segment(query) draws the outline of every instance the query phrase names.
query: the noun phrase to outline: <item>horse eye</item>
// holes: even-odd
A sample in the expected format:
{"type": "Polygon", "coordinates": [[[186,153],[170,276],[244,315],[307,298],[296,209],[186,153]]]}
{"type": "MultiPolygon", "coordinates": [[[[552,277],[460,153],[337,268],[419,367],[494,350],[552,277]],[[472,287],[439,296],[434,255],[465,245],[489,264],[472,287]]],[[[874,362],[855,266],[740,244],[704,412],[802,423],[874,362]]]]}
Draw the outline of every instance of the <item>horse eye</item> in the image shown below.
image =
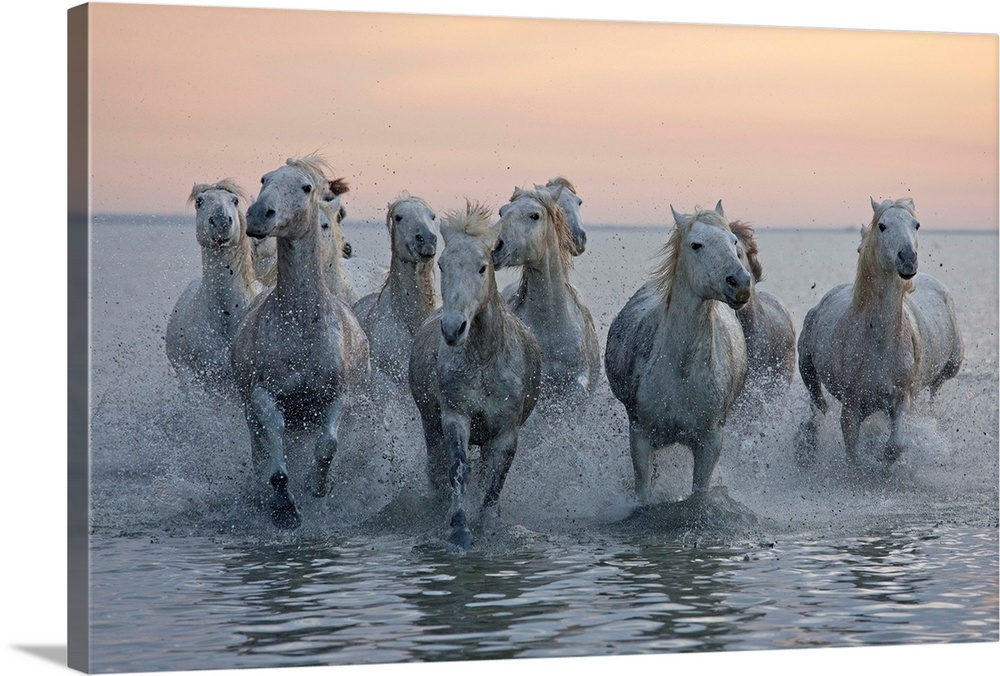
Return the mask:
{"type": "Polygon", "coordinates": [[[431,213],[430,217],[432,221],[437,219],[435,218],[437,218],[435,213],[431,213]]]}
{"type": "Polygon", "coordinates": [[[884,232],[886,228],[885,224],[883,223],[879,223],[879,230],[882,232],[884,232]]]}
{"type": "Polygon", "coordinates": [[[329,228],[331,223],[325,222],[321,224],[321,228],[324,229],[324,230],[329,228]]]}
{"type": "Polygon", "coordinates": [[[312,186],[308,184],[302,186],[302,189],[304,193],[308,194],[312,191],[312,186]]]}
{"type": "Polygon", "coordinates": [[[402,218],[401,214],[396,214],[394,217],[395,222],[401,222],[402,218]]]}
{"type": "Polygon", "coordinates": [[[915,225],[915,229],[918,230],[919,230],[920,226],[920,224],[918,221],[915,225]]]}
{"type": "Polygon", "coordinates": [[[539,220],[540,218],[540,214],[536,212],[535,212],[530,215],[531,220],[539,220]]]}
{"type": "Polygon", "coordinates": [[[203,204],[203,198],[199,197],[195,200],[195,205],[197,209],[201,208],[203,204]]]}
{"type": "Polygon", "coordinates": [[[488,267],[484,264],[479,270],[479,274],[481,275],[485,273],[487,268],[488,267]]]}
{"type": "Polygon", "coordinates": [[[696,242],[691,244],[691,248],[694,250],[698,250],[702,248],[703,244],[699,243],[696,242]]]}
{"type": "Polygon", "coordinates": [[[235,195],[232,199],[234,206],[238,206],[238,197],[235,197],[235,195]]]}

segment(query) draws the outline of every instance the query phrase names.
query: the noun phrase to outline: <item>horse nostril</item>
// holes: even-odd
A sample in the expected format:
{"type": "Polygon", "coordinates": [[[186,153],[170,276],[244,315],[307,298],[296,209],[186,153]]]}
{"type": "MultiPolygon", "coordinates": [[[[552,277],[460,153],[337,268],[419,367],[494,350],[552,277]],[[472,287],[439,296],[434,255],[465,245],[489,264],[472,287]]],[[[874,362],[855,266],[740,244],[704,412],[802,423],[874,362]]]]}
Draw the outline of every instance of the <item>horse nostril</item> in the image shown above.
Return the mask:
{"type": "Polygon", "coordinates": [[[503,240],[499,239],[498,239],[495,246],[494,251],[498,252],[499,251],[503,248],[504,244],[503,240]]]}
{"type": "Polygon", "coordinates": [[[272,218],[274,217],[276,213],[274,209],[267,209],[265,213],[265,218],[272,218]]]}
{"type": "Polygon", "coordinates": [[[726,279],[726,283],[731,286],[735,287],[739,286],[739,282],[737,281],[735,277],[730,275],[726,279]]]}
{"type": "Polygon", "coordinates": [[[208,219],[208,221],[211,226],[215,226],[216,224],[216,222],[214,216],[208,219]]]}
{"type": "Polygon", "coordinates": [[[233,219],[230,215],[227,219],[227,225],[231,226],[233,223],[233,219]]]}
{"type": "Polygon", "coordinates": [[[421,234],[417,234],[416,237],[416,241],[421,244],[424,242],[424,239],[422,235],[421,234]]]}
{"type": "Polygon", "coordinates": [[[464,333],[467,327],[467,321],[463,321],[459,327],[458,331],[458,335],[460,335],[464,333]]]}

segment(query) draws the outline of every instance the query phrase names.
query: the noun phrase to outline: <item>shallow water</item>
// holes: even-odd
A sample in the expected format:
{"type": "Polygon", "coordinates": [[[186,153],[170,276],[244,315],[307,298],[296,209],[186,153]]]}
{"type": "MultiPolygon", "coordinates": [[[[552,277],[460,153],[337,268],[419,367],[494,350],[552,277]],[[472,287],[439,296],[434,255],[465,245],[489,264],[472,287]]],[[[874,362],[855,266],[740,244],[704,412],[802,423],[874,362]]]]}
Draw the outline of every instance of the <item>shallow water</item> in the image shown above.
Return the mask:
{"type": "MultiPolygon", "coordinates": [[[[888,474],[868,462],[851,469],[844,459],[835,406],[825,422],[816,466],[801,471],[792,460],[792,438],[809,407],[801,381],[763,409],[730,421],[714,484],[756,523],[707,533],[674,529],[657,518],[619,524],[635,508],[624,411],[603,383],[591,402],[569,410],[537,410],[526,424],[497,514],[478,530],[477,551],[461,556],[442,546],[443,521],[416,508],[412,497],[423,475],[421,426],[406,393],[383,384],[383,397],[358,404],[331,474],[337,481],[328,501],[303,500],[304,526],[292,534],[276,533],[249,505],[249,439],[239,409],[228,402],[180,390],[164,356],[163,335],[169,310],[187,283],[199,273],[192,221],[138,219],[94,224],[92,263],[92,670],[120,671],[271,666],[998,640],[998,399],[997,234],[921,233],[921,266],[952,289],[966,345],[966,362],[932,405],[924,394],[915,401],[910,427],[914,444],[888,474]]],[[[857,232],[762,231],[758,235],[766,277],[761,287],[783,298],[797,322],[830,286],[851,278],[857,232]]],[[[665,234],[654,229],[590,229],[588,251],[575,262],[574,281],[593,313],[602,344],[611,320],[640,282],[665,234]]],[[[655,489],[665,501],[683,497],[690,485],[690,453],[678,448],[663,450],[655,489]]],[[[386,262],[384,229],[346,223],[347,236],[358,254],[386,262]]],[[[886,420],[874,416],[862,430],[868,456],[886,433],[886,420]]],[[[290,457],[293,482],[301,483],[304,458],[290,457]]]]}

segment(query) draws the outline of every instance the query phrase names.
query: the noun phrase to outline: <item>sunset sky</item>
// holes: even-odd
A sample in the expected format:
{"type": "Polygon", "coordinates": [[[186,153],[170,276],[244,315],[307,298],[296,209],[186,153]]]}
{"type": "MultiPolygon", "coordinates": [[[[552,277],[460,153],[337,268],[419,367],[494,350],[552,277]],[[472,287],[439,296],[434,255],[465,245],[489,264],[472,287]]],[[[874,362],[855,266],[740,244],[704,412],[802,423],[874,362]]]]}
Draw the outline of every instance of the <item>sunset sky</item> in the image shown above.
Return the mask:
{"type": "Polygon", "coordinates": [[[998,43],[995,35],[740,27],[654,23],[372,14],[314,11],[91,4],[92,210],[101,213],[186,213],[191,184],[233,177],[255,194],[261,175],[292,157],[319,151],[352,186],[347,203],[351,218],[381,220],[387,202],[405,188],[440,209],[455,208],[467,197],[500,206],[515,188],[563,174],[578,186],[586,224],[665,224],[672,204],[682,212],[723,199],[728,213],[764,227],[857,225],[871,216],[868,198],[913,197],[922,221],[936,228],[996,229],[998,203],[998,43]]]}

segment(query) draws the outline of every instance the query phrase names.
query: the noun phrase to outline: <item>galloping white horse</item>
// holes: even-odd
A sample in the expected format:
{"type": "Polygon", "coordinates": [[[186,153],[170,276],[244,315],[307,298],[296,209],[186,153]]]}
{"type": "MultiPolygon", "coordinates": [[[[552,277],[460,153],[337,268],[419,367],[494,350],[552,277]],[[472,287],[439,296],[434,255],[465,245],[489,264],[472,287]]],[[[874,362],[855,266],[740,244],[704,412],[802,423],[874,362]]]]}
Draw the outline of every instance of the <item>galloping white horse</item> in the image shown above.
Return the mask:
{"type": "Polygon", "coordinates": [[[403,382],[408,372],[409,355],[416,332],[437,306],[433,264],[437,252],[436,215],[424,200],[404,192],[388,206],[386,221],[392,254],[387,278],[380,290],[364,297],[354,304],[353,309],[368,337],[373,365],[399,382],[403,382]]]}
{"type": "Polygon", "coordinates": [[[487,209],[468,203],[465,213],[448,212],[441,227],[446,246],[439,259],[443,306],[421,326],[414,340],[409,363],[409,385],[422,418],[428,455],[428,474],[432,484],[448,491],[442,481],[447,475],[452,491],[449,542],[466,549],[473,545],[464,502],[470,471],[468,452],[470,443],[480,446],[483,459],[488,463],[481,512],[496,504],[516,451],[519,428],[532,412],[538,393],[541,366],[538,343],[528,328],[513,315],[497,290],[490,253],[498,231],[490,227],[487,209]]]}
{"type": "Polygon", "coordinates": [[[758,246],[754,236],[754,229],[750,224],[742,221],[729,222],[730,229],[738,238],[738,253],[743,266],[752,274],[754,282],[749,301],[736,312],[746,339],[748,366],[746,385],[764,393],[772,393],[781,388],[786,388],[792,381],[796,366],[796,339],[793,319],[785,305],[774,295],[757,289],[757,285],[763,278],[763,267],[758,258],[758,246]]]}
{"type": "Polygon", "coordinates": [[[319,240],[320,204],[329,185],[324,173],[328,165],[315,155],[288,161],[286,165],[264,175],[259,196],[247,213],[247,232],[254,237],[276,236],[278,243],[278,273],[275,287],[258,298],[239,328],[232,349],[233,368],[251,437],[254,468],[270,489],[268,506],[272,520],[280,528],[297,528],[302,520],[290,490],[282,435],[287,425],[318,429],[310,490],[318,497],[327,493],[327,473],[338,444],[339,424],[352,394],[365,385],[369,377],[368,340],[349,307],[331,293],[323,280],[319,240]]]}
{"type": "Polygon", "coordinates": [[[753,280],[738,258],[737,239],[724,219],[721,200],[714,211],[697,209],[692,215],[681,215],[672,209],[676,225],[664,249],[664,258],[651,280],[638,290],[610,324],[604,363],[613,394],[624,404],[629,420],[630,445],[638,497],[644,503],[649,502],[654,451],[671,443],[683,443],[692,450],[694,458],[693,491],[696,496],[705,493],[722,447],[722,431],[728,412],[744,383],[747,367],[746,347],[743,333],[734,311],[744,306],[750,298],[753,280]]]}
{"type": "Polygon", "coordinates": [[[246,234],[245,207],[248,195],[230,178],[214,184],[195,184],[188,199],[196,207],[196,237],[202,253],[202,276],[190,283],[175,305],[166,327],[166,350],[169,361],[185,385],[196,383],[213,392],[225,394],[231,390],[231,372],[229,350],[238,326],[259,288],[254,279],[251,246],[246,234]]]}
{"type": "Polygon", "coordinates": [[[917,231],[920,227],[911,198],[870,202],[874,213],[871,224],[863,230],[855,281],[832,288],[806,316],[798,344],[800,373],[810,395],[814,413],[804,426],[804,446],[798,450],[799,461],[808,461],[815,446],[816,424],[827,408],[821,385],[842,403],[841,424],[848,460],[856,461],[860,425],[872,412],[885,411],[891,420],[891,432],[882,457],[889,465],[897,459],[906,447],[904,420],[912,395],[929,387],[932,397],[944,382],[957,374],[963,358],[963,345],[954,311],[953,302],[946,288],[932,276],[918,272],[917,231]]]}
{"type": "Polygon", "coordinates": [[[569,281],[569,270],[572,265],[571,255],[577,242],[555,197],[546,189],[532,191],[516,190],[510,202],[500,209],[500,232],[491,257],[496,268],[522,266],[521,284],[509,295],[505,294],[512,310],[533,332],[540,345],[542,357],[542,392],[548,394],[584,394],[592,391],[597,384],[600,370],[600,349],[591,313],[569,281]]]}

